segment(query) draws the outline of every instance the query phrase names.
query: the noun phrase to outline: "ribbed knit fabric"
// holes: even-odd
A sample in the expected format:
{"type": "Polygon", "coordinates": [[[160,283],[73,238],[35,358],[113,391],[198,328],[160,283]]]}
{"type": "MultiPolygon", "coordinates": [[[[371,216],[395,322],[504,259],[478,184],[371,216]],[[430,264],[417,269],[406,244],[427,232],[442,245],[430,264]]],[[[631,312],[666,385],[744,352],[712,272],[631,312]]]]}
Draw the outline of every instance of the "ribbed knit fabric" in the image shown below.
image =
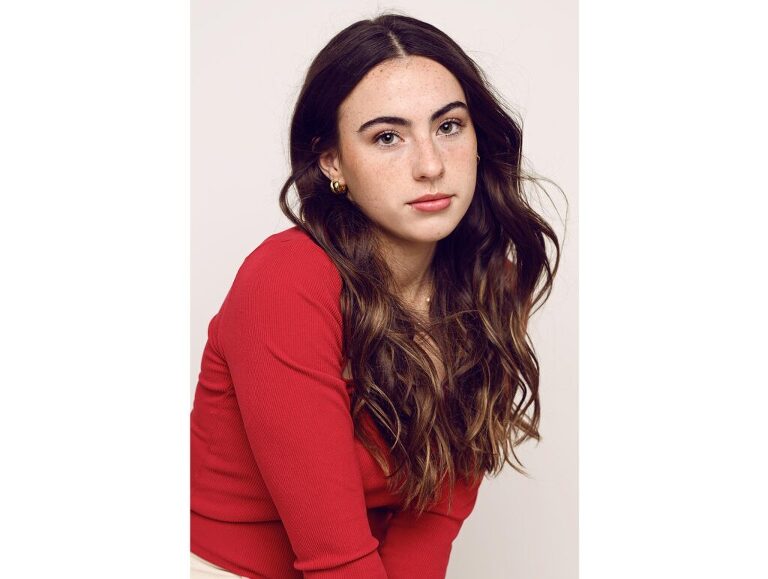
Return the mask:
{"type": "Polygon", "coordinates": [[[393,513],[399,499],[387,491],[383,472],[365,447],[353,436],[349,392],[343,379],[342,322],[340,307],[341,277],[327,254],[296,226],[269,237],[245,259],[218,313],[210,321],[191,418],[191,551],[214,564],[244,577],[279,579],[444,579],[453,541],[475,504],[479,485],[456,484],[452,507],[448,512],[446,492],[438,504],[418,518],[408,511],[393,513]]]}

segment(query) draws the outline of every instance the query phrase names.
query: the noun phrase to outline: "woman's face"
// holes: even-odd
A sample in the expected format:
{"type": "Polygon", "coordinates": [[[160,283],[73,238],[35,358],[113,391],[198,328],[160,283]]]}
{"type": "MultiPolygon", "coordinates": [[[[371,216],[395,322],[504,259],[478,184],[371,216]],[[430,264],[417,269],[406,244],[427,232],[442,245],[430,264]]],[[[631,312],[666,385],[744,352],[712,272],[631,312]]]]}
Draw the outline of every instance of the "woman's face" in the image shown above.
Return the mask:
{"type": "Polygon", "coordinates": [[[467,108],[465,95],[456,78],[444,67],[431,59],[411,56],[386,61],[371,69],[342,103],[339,110],[339,150],[321,155],[320,165],[326,175],[347,185],[347,195],[378,227],[385,240],[396,244],[433,243],[451,233],[466,213],[475,191],[477,164],[477,144],[475,131],[467,108]],[[450,195],[449,202],[444,201],[431,211],[424,205],[411,205],[413,201],[428,193],[450,195]]]}

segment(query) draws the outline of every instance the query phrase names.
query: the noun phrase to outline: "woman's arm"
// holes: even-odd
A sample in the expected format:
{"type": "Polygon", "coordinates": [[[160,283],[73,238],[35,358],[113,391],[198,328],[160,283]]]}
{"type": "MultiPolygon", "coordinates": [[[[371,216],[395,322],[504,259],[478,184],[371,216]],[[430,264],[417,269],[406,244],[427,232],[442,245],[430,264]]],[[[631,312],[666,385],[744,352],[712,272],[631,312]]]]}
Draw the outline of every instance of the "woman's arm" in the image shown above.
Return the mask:
{"type": "Polygon", "coordinates": [[[419,518],[411,511],[397,512],[390,520],[388,530],[379,550],[389,579],[441,579],[445,578],[453,541],[457,536],[464,521],[473,510],[482,478],[477,484],[470,485],[457,481],[454,491],[451,509],[448,509],[448,499],[445,485],[443,495],[436,505],[426,510],[419,518]]]}
{"type": "Polygon", "coordinates": [[[341,373],[341,315],[339,309],[340,277],[330,259],[314,244],[295,239],[266,242],[245,260],[223,305],[217,332],[220,349],[229,367],[248,439],[262,476],[282,520],[296,557],[294,567],[311,579],[387,578],[367,517],[362,478],[355,453],[349,397],[341,373]]]}

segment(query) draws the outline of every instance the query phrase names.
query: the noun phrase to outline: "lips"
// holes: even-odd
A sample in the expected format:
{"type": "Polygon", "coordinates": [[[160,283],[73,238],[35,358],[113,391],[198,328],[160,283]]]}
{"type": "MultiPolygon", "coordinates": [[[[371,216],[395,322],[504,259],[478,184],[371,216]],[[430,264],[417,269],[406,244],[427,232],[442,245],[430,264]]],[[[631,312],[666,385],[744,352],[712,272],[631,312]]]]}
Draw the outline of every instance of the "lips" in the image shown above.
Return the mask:
{"type": "Polygon", "coordinates": [[[442,211],[449,207],[452,201],[452,196],[448,195],[448,196],[443,195],[441,196],[433,195],[431,199],[423,200],[409,203],[409,206],[414,210],[421,213],[433,213],[442,211]]]}
{"type": "Polygon", "coordinates": [[[451,197],[451,195],[439,193],[435,194],[430,194],[424,195],[407,203],[409,204],[418,203],[428,201],[433,201],[446,198],[451,197]]]}

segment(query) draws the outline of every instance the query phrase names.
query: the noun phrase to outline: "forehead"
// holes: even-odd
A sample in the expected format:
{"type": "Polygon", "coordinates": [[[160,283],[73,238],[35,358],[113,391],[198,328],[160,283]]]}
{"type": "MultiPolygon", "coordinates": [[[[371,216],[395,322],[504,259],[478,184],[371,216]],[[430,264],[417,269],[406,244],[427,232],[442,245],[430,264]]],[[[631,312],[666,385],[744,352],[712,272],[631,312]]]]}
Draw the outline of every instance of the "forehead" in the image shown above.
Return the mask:
{"type": "Polygon", "coordinates": [[[450,71],[440,64],[430,59],[412,56],[385,61],[376,66],[367,73],[342,103],[339,109],[339,121],[341,125],[358,125],[372,117],[380,115],[394,115],[416,120],[429,117],[432,112],[449,102],[457,100],[465,101],[464,93],[458,81],[450,71]]]}

